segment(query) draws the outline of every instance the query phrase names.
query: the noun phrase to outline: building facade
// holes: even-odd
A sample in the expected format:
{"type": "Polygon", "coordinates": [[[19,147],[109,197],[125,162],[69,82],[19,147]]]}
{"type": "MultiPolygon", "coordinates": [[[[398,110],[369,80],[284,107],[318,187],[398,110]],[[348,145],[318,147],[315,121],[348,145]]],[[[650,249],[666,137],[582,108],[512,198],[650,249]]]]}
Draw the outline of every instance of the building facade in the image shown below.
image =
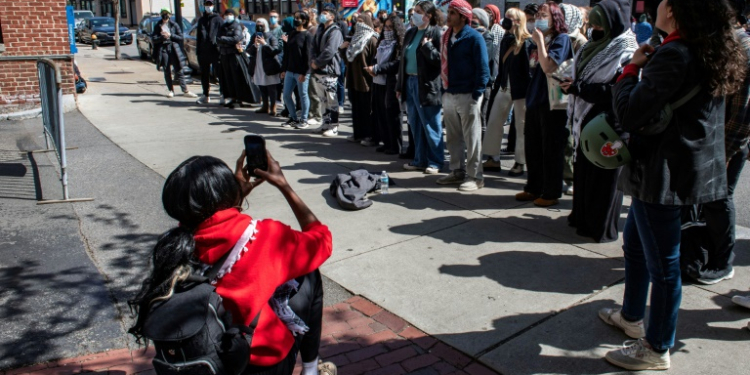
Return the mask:
{"type": "Polygon", "coordinates": [[[63,104],[67,109],[75,105],[75,90],[73,68],[73,58],[70,51],[66,13],[66,4],[64,0],[48,1],[42,4],[35,2],[25,2],[14,0],[0,0],[0,113],[11,113],[40,107],[40,95],[36,63],[39,58],[47,58],[53,60],[60,68],[62,74],[63,104]]]}

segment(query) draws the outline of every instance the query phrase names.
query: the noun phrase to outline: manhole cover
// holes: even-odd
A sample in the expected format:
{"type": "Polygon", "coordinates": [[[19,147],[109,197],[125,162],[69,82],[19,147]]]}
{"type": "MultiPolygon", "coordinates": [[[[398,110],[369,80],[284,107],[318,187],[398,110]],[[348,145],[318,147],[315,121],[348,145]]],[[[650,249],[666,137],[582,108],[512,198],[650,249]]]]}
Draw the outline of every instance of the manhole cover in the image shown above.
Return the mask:
{"type": "Polygon", "coordinates": [[[116,71],[112,72],[104,72],[104,74],[134,74],[134,72],[128,71],[116,71]]]}

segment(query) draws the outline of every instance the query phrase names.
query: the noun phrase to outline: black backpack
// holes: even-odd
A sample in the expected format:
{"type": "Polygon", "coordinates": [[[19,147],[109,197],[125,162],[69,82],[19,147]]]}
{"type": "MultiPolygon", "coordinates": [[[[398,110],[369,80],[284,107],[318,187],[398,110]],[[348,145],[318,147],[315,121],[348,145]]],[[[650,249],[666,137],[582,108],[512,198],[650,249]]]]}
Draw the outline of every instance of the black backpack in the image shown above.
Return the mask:
{"type": "Polygon", "coordinates": [[[207,272],[205,277],[191,276],[187,281],[176,287],[173,295],[168,299],[152,303],[143,326],[143,336],[154,342],[156,354],[152,362],[157,375],[185,374],[196,375],[236,375],[241,373],[248,364],[253,334],[259,318],[259,313],[250,326],[233,325],[230,312],[224,309],[221,298],[210,283],[228,256],[229,252],[207,272]]]}

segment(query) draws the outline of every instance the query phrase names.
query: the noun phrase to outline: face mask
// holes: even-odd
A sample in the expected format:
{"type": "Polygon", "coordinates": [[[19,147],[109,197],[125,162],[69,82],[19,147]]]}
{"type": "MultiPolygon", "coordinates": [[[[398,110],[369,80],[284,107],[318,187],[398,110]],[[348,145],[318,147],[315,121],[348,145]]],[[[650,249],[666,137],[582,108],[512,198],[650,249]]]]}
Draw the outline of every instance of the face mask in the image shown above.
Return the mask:
{"type": "Polygon", "coordinates": [[[512,20],[508,18],[504,18],[501,22],[501,26],[504,30],[509,31],[510,31],[513,25],[513,21],[512,20]]]}
{"type": "Polygon", "coordinates": [[[527,22],[527,29],[529,32],[533,32],[535,28],[535,23],[533,22],[527,22]]]}
{"type": "Polygon", "coordinates": [[[318,21],[320,24],[324,24],[328,22],[328,19],[326,15],[322,14],[321,13],[318,17],[318,21]]]}
{"type": "Polygon", "coordinates": [[[411,18],[412,22],[416,27],[420,27],[424,25],[424,19],[422,15],[417,13],[414,13],[411,18]]]}
{"type": "Polygon", "coordinates": [[[303,24],[301,20],[296,19],[293,21],[293,25],[295,28],[298,27],[302,26],[303,24]]]}
{"type": "Polygon", "coordinates": [[[272,25],[276,25],[277,23],[277,17],[270,17],[269,19],[269,23],[272,25]]]}
{"type": "Polygon", "coordinates": [[[161,19],[162,17],[162,21],[163,20],[165,21],[169,19],[169,15],[162,15],[161,19]]]}
{"type": "Polygon", "coordinates": [[[264,33],[265,31],[265,26],[261,25],[257,25],[256,28],[256,32],[259,32],[264,33]]]}
{"type": "Polygon", "coordinates": [[[479,22],[472,21],[471,23],[471,27],[474,29],[476,29],[480,28],[480,26],[479,22]]]}
{"type": "Polygon", "coordinates": [[[208,13],[213,13],[214,9],[214,7],[212,6],[206,6],[205,8],[205,12],[208,13]]]}
{"type": "Polygon", "coordinates": [[[229,15],[225,17],[225,22],[230,23],[234,22],[235,18],[233,15],[229,15]]]}
{"type": "Polygon", "coordinates": [[[605,36],[605,32],[602,30],[598,30],[592,29],[591,34],[591,40],[596,41],[603,39],[605,36]]]}
{"type": "Polygon", "coordinates": [[[390,30],[387,30],[383,32],[384,34],[384,40],[389,40],[389,41],[394,39],[394,31],[390,30]]]}
{"type": "Polygon", "coordinates": [[[543,20],[536,20],[535,25],[536,28],[543,32],[545,32],[549,30],[549,21],[545,19],[541,19],[543,20]]]}

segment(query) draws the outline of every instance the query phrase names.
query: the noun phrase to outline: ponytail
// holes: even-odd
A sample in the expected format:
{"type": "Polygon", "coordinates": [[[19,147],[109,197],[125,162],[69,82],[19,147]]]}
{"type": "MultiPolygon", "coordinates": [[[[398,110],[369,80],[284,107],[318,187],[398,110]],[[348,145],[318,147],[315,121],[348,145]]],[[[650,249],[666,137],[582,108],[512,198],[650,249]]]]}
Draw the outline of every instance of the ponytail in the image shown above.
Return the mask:
{"type": "Polygon", "coordinates": [[[143,343],[142,329],[146,319],[150,306],[154,302],[171,298],[177,285],[192,274],[198,263],[193,257],[195,246],[193,231],[186,227],[182,226],[172,229],[160,236],[153,250],[151,259],[152,267],[151,273],[143,282],[140,290],[134,298],[128,301],[128,305],[132,314],[136,316],[136,323],[127,331],[134,336],[139,344],[143,343]]]}

